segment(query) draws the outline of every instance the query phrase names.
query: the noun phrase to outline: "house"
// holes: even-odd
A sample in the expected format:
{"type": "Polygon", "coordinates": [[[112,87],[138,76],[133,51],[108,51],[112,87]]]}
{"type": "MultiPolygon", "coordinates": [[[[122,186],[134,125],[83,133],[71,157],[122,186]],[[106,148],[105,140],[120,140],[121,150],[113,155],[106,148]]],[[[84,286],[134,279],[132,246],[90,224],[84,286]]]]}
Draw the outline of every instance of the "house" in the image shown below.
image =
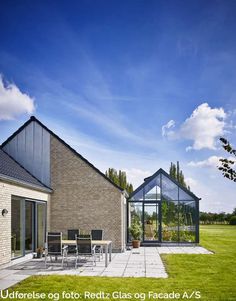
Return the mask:
{"type": "Polygon", "coordinates": [[[125,250],[126,244],[131,242],[132,238],[129,234],[129,227],[134,223],[138,223],[142,229],[142,245],[166,243],[199,243],[199,198],[171,178],[164,170],[160,169],[151,176],[145,179],[143,184],[138,187],[128,199],[125,191],[110,180],[105,175],[35,117],[32,117],[3,143],[0,149],[0,265],[6,264],[17,258],[32,254],[36,249],[44,246],[47,231],[62,232],[65,238],[69,229],[79,229],[85,233],[89,233],[91,229],[104,229],[104,239],[113,241],[113,251],[120,252],[125,250]]]}
{"type": "Polygon", "coordinates": [[[113,240],[113,251],[124,251],[126,239],[126,192],[111,181],[100,171],[72,148],[58,136],[50,130],[35,117],[32,117],[2,144],[0,162],[0,211],[6,209],[7,213],[0,216],[0,264],[8,263],[13,258],[25,255],[43,246],[46,231],[61,231],[65,237],[68,229],[79,229],[85,233],[93,229],[104,229],[104,239],[113,240]]]}

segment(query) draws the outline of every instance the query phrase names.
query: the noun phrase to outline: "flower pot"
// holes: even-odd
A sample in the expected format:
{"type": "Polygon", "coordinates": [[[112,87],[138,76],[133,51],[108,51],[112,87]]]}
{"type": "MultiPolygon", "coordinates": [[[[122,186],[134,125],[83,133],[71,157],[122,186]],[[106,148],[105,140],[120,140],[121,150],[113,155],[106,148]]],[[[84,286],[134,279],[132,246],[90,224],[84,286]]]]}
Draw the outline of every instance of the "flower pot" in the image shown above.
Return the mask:
{"type": "Polygon", "coordinates": [[[140,246],[140,240],[133,240],[132,243],[132,247],[135,248],[139,248],[140,246]]]}
{"type": "Polygon", "coordinates": [[[37,258],[42,258],[42,255],[44,254],[40,253],[37,253],[37,258]]]}

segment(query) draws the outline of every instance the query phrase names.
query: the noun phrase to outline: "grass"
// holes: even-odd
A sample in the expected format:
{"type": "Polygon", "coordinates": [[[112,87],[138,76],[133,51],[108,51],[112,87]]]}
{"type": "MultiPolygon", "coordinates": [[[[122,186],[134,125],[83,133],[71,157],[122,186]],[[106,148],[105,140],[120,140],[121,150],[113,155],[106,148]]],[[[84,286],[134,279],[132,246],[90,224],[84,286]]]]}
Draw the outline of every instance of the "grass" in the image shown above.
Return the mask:
{"type": "MultiPolygon", "coordinates": [[[[158,300],[148,296],[148,292],[151,291],[158,293],[169,293],[173,292],[181,294],[180,300],[186,300],[182,294],[186,291],[189,295],[193,292],[199,291],[201,295],[200,300],[209,300],[215,301],[220,300],[225,301],[236,300],[236,269],[235,265],[236,253],[236,226],[220,225],[201,226],[201,245],[216,253],[213,255],[163,255],[162,257],[166,266],[169,275],[169,279],[139,278],[116,278],[94,277],[62,276],[33,276],[27,279],[10,289],[9,292],[18,291],[22,293],[33,292],[42,292],[46,294],[52,292],[60,294],[60,300],[73,300],[72,298],[66,299],[61,297],[63,291],[70,292],[77,292],[81,294],[80,300],[97,300],[100,298],[84,298],[84,291],[97,292],[103,291],[111,294],[115,291],[120,291],[124,293],[131,293],[130,297],[122,298],[119,296],[116,298],[99,299],[103,300],[158,300]],[[133,295],[136,293],[145,293],[146,298],[142,298],[133,295]]],[[[44,300],[58,300],[56,294],[54,299],[45,298],[44,300]]],[[[178,300],[172,298],[162,298],[162,300],[178,300]]],[[[196,300],[195,295],[187,300],[196,300]]],[[[20,300],[30,300],[25,298],[20,300]]]]}

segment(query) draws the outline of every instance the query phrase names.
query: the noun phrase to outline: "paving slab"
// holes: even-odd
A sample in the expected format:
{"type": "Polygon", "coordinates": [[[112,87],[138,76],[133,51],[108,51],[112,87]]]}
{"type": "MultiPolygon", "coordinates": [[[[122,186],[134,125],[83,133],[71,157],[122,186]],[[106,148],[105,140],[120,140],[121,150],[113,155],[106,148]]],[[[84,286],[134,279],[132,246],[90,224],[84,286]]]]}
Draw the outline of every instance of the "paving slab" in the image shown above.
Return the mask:
{"type": "Polygon", "coordinates": [[[20,271],[22,270],[16,272],[15,274],[18,275],[26,275],[31,276],[36,274],[42,270],[35,269],[37,270],[24,270],[20,271]]]}
{"type": "Polygon", "coordinates": [[[14,270],[2,269],[4,270],[0,270],[0,280],[3,279],[9,275],[11,275],[18,272],[16,271],[18,270],[14,270]]]}
{"type": "Polygon", "coordinates": [[[58,263],[51,265],[49,261],[46,270],[44,260],[45,259],[32,259],[23,263],[22,262],[0,270],[0,289],[5,289],[32,275],[67,275],[90,276],[119,277],[141,277],[166,278],[169,276],[166,272],[165,267],[160,256],[162,254],[212,254],[214,253],[200,246],[166,246],[162,247],[141,247],[138,249],[134,249],[121,253],[112,253],[112,260],[106,268],[105,265],[105,256],[93,266],[90,261],[87,262],[83,260],[79,261],[79,266],[75,270],[73,257],[70,257],[68,261],[68,267],[65,262],[63,269],[60,260],[58,263]]]}
{"type": "Polygon", "coordinates": [[[145,271],[137,271],[139,270],[132,272],[128,271],[124,272],[123,276],[126,277],[145,277],[146,273],[145,271]]]}
{"type": "Polygon", "coordinates": [[[0,290],[4,290],[18,283],[20,281],[16,280],[9,280],[1,279],[0,282],[0,290]]]}
{"type": "Polygon", "coordinates": [[[101,274],[101,272],[91,271],[84,271],[80,273],[79,276],[92,276],[92,277],[96,276],[100,276],[101,274]]]}
{"type": "Polygon", "coordinates": [[[110,277],[123,277],[124,271],[116,271],[110,272],[104,271],[101,275],[101,276],[110,277]]]}

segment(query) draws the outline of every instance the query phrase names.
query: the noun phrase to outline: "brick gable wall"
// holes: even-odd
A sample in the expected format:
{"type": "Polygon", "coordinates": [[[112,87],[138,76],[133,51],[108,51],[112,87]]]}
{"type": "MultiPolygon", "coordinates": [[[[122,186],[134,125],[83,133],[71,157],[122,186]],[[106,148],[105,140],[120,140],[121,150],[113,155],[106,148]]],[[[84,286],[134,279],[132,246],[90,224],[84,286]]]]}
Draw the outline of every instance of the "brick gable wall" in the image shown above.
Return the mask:
{"type": "Polygon", "coordinates": [[[62,231],[66,237],[68,229],[79,229],[87,234],[92,229],[104,229],[104,239],[112,240],[114,250],[123,250],[124,246],[124,227],[125,223],[124,218],[124,197],[122,193],[101,175],[74,153],[55,137],[51,136],[51,186],[53,190],[51,197],[51,214],[50,227],[51,231],[62,231]]]}

